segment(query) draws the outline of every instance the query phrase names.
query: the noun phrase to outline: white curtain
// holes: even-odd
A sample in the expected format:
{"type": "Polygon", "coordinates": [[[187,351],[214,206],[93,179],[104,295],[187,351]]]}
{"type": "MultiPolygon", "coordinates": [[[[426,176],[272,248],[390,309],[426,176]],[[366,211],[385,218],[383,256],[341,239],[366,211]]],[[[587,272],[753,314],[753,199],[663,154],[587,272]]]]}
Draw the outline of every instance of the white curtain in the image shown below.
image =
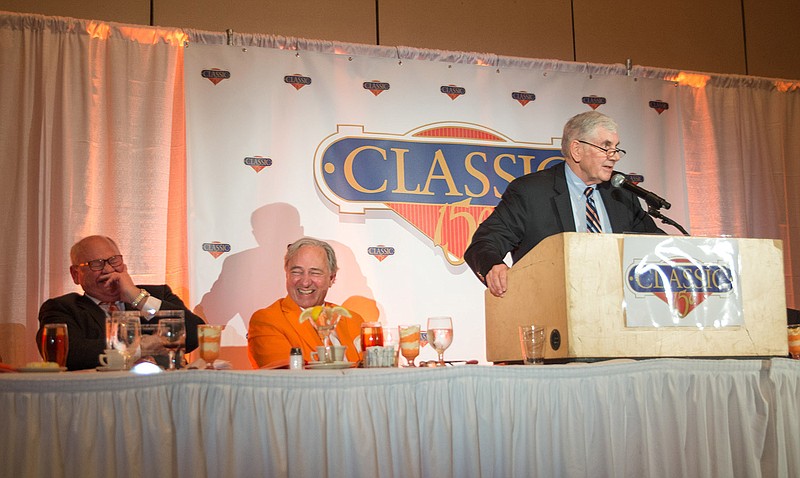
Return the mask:
{"type": "Polygon", "coordinates": [[[44,299],[76,289],[68,274],[68,249],[78,239],[89,234],[103,234],[115,237],[136,280],[143,283],[164,281],[166,276],[179,284],[185,282],[185,162],[182,54],[185,35],[179,31],[127,26],[84,20],[3,13],[0,17],[0,68],[3,73],[0,104],[4,117],[0,131],[4,185],[0,192],[6,213],[2,215],[0,301],[0,323],[23,323],[26,327],[27,360],[35,360],[38,355],[34,346],[38,308],[44,299]]]}
{"type": "Polygon", "coordinates": [[[77,289],[68,276],[68,249],[76,239],[92,233],[115,236],[138,282],[168,281],[193,306],[187,290],[184,94],[183,89],[183,42],[304,50],[330,53],[486,65],[508,68],[537,68],[675,80],[683,133],[685,179],[688,189],[691,223],[687,226],[694,235],[728,234],[739,237],[771,238],[783,240],[788,307],[800,306],[800,270],[798,217],[800,194],[794,186],[800,173],[800,83],[730,75],[689,74],[674,70],[579,63],[503,57],[493,55],[335,43],[274,36],[157,29],[84,20],[0,13],[0,67],[3,74],[0,103],[4,118],[0,126],[0,150],[5,183],[0,196],[7,211],[2,219],[0,297],[0,324],[25,324],[26,361],[38,357],[33,343],[38,308],[44,299],[77,289]]]}

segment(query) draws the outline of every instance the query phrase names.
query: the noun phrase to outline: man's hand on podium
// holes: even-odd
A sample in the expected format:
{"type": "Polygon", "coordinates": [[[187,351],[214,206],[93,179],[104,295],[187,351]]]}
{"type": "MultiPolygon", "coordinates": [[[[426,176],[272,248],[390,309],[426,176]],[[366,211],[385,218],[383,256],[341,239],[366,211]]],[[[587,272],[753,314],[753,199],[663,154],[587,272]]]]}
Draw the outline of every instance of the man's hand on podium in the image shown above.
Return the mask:
{"type": "Polygon", "coordinates": [[[500,263],[492,267],[485,277],[485,282],[490,292],[497,297],[503,297],[507,289],[507,270],[510,268],[504,263],[500,263]]]}

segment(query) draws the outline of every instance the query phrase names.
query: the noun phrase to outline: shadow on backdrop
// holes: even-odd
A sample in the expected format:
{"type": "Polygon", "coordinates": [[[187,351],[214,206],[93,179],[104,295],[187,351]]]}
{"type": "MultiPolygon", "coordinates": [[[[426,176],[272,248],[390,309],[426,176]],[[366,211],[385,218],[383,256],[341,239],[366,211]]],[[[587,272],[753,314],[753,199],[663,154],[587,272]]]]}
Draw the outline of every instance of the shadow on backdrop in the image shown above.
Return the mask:
{"type": "MultiPolygon", "coordinates": [[[[252,231],[258,246],[228,255],[224,260],[220,275],[195,308],[195,312],[211,324],[226,325],[223,337],[223,345],[234,346],[246,346],[246,334],[251,316],[255,311],[268,306],[278,299],[287,295],[283,260],[287,246],[304,235],[304,231],[297,208],[285,203],[273,203],[260,207],[251,214],[252,231]]],[[[351,249],[336,241],[320,237],[330,243],[336,253],[339,269],[336,279],[326,298],[360,314],[367,321],[379,321],[379,308],[351,249]]]]}

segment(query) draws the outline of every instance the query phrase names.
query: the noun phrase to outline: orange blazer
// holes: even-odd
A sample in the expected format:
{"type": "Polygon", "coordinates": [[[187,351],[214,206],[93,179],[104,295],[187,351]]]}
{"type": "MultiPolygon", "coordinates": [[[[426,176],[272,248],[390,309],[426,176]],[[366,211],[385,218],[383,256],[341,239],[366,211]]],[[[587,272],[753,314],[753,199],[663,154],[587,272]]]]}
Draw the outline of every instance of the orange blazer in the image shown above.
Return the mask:
{"type": "MultiPolygon", "coordinates": [[[[254,368],[271,367],[288,363],[290,348],[297,347],[302,349],[304,360],[311,361],[311,351],[324,344],[309,320],[301,324],[298,320],[302,309],[288,296],[277,301],[268,307],[257,311],[251,317],[248,333],[248,354],[254,368]]],[[[360,325],[364,320],[360,315],[351,311],[352,317],[342,317],[336,328],[336,333],[342,345],[346,346],[346,359],[354,363],[360,359],[360,351],[356,350],[353,342],[355,338],[360,336],[360,325]]],[[[335,306],[335,304],[325,302],[324,306],[335,306]]]]}

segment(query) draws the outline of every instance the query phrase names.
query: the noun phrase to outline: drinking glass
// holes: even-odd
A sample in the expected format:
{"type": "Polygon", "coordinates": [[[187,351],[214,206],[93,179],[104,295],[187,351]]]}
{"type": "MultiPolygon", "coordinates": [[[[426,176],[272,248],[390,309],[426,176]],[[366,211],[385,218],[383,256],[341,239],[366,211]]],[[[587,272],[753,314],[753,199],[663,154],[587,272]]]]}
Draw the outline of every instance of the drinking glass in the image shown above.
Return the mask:
{"type": "Polygon", "coordinates": [[[62,323],[55,324],[45,324],[41,338],[41,350],[42,356],[45,362],[52,362],[56,363],[61,367],[65,367],[68,353],[68,340],[67,325],[62,323]]]}
{"type": "Polygon", "coordinates": [[[438,366],[446,366],[442,356],[444,352],[450,345],[453,337],[452,320],[450,317],[430,317],[427,323],[427,334],[429,344],[435,349],[438,354],[438,366]]]}
{"type": "Polygon", "coordinates": [[[173,371],[177,369],[175,364],[176,360],[176,352],[185,344],[186,334],[184,319],[161,319],[158,323],[156,334],[159,338],[169,354],[169,366],[168,370],[173,371]]]}
{"type": "Polygon", "coordinates": [[[360,325],[361,345],[362,352],[366,351],[368,347],[377,346],[383,346],[383,330],[381,322],[365,322],[360,325]]]}
{"type": "Polygon", "coordinates": [[[219,356],[220,350],[221,336],[224,325],[216,325],[202,324],[198,326],[199,355],[206,363],[206,369],[214,369],[213,363],[219,356]]]}
{"type": "Polygon", "coordinates": [[[113,329],[112,342],[113,348],[119,350],[124,357],[125,361],[124,369],[130,369],[131,364],[130,360],[139,347],[141,338],[141,330],[140,313],[137,311],[123,311],[112,313],[113,320],[112,331],[113,329]]]}
{"type": "Polygon", "coordinates": [[[415,367],[414,360],[419,355],[420,349],[420,324],[416,324],[412,325],[399,325],[400,335],[400,352],[407,361],[407,367],[415,367]]]}

